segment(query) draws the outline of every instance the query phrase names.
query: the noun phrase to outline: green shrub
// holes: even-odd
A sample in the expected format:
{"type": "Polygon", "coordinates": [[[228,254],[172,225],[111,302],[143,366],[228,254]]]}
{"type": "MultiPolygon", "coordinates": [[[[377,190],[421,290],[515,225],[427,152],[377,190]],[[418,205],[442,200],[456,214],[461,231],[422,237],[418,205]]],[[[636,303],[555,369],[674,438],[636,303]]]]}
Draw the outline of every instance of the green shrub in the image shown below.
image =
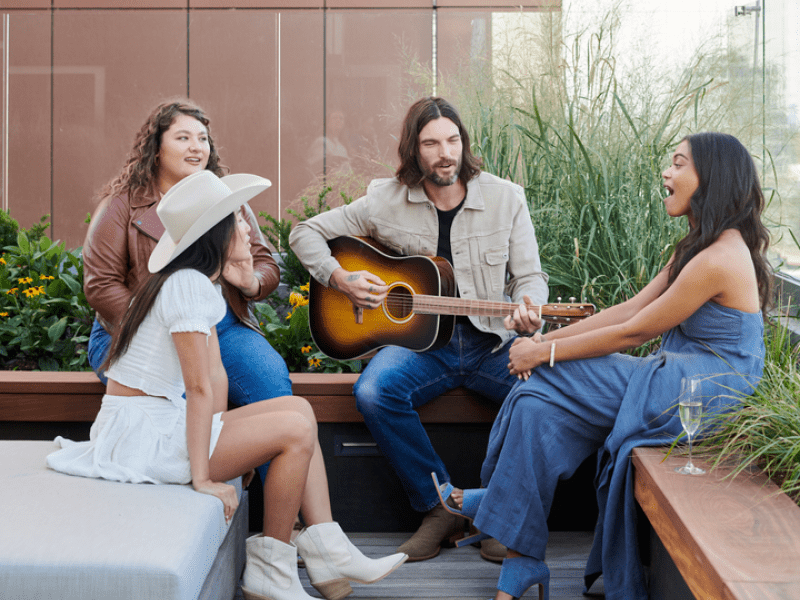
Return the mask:
{"type": "MultiPolygon", "coordinates": [[[[267,240],[275,249],[281,253],[282,265],[281,281],[291,289],[299,288],[309,282],[310,277],[309,273],[289,245],[289,237],[294,221],[275,217],[265,212],[260,212],[259,216],[265,218],[267,225],[259,227],[267,240]]],[[[317,195],[316,200],[312,203],[307,196],[299,198],[303,206],[302,210],[287,209],[287,213],[298,222],[306,220],[331,209],[327,201],[327,196],[333,189],[329,186],[323,186],[317,195]]],[[[338,192],[344,204],[352,203],[352,198],[344,192],[338,192]]]]}
{"type": "Polygon", "coordinates": [[[86,348],[94,314],[83,293],[83,264],[79,254],[66,250],[63,243],[54,243],[46,235],[34,240],[21,230],[16,237],[16,245],[6,247],[0,259],[0,369],[43,370],[85,370],[88,366],[86,348]]]}
{"type": "Polygon", "coordinates": [[[280,313],[269,303],[258,303],[255,307],[255,312],[263,333],[271,345],[285,360],[290,372],[323,372],[327,373],[360,372],[362,367],[361,360],[340,361],[329,358],[320,352],[313,340],[309,329],[308,296],[309,284],[304,284],[291,293],[288,300],[290,309],[287,314],[280,313]]]}

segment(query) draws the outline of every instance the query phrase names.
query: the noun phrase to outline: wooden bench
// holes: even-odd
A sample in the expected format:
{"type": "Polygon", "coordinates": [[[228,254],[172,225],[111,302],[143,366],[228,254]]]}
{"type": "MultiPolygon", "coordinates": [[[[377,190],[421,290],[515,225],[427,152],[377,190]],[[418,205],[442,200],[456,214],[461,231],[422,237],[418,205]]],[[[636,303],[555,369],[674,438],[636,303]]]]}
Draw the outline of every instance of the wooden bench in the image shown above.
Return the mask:
{"type": "MultiPolygon", "coordinates": [[[[93,372],[28,372],[0,371],[0,421],[54,422],[61,421],[92,422],[99,410],[105,388],[93,372]]],[[[292,373],[293,393],[309,400],[320,423],[358,423],[364,421],[355,406],[351,390],[359,374],[292,373]]],[[[419,409],[421,420],[425,423],[491,423],[498,409],[494,404],[463,388],[458,387],[419,409]]]]}
{"type": "MultiPolygon", "coordinates": [[[[705,476],[688,476],[675,473],[674,469],[687,461],[681,452],[664,460],[665,450],[661,448],[636,448],[633,453],[635,472],[635,496],[658,537],[695,598],[702,599],[758,600],[800,598],[800,508],[762,473],[740,475],[732,479],[723,479],[732,471],[726,467],[710,471],[701,459],[694,461],[708,470],[705,476]]],[[[651,568],[651,598],[664,597],[675,598],[674,594],[660,596],[652,591],[662,587],[659,565],[652,563],[651,568]]]]}

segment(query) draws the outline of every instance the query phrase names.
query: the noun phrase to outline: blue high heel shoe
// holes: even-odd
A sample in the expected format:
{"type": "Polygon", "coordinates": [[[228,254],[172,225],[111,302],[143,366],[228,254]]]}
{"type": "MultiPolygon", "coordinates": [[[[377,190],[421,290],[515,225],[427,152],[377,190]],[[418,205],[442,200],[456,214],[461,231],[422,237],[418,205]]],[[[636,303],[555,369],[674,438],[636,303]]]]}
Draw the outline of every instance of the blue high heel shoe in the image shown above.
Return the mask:
{"type": "Polygon", "coordinates": [[[506,558],[503,562],[500,577],[496,589],[511,595],[515,598],[520,598],[533,585],[539,585],[539,600],[549,600],[549,588],[550,570],[544,562],[529,556],[520,556],[522,557],[506,558]]]}
{"type": "MultiPolygon", "coordinates": [[[[450,483],[439,484],[437,474],[433,471],[431,475],[441,503],[445,510],[452,514],[466,518],[471,522],[475,517],[487,490],[484,488],[463,490],[463,501],[461,510],[456,509],[448,504],[445,497],[450,495],[454,488],[450,483]]],[[[491,536],[479,532],[477,534],[460,539],[455,542],[456,547],[462,547],[488,538],[491,536]]]]}

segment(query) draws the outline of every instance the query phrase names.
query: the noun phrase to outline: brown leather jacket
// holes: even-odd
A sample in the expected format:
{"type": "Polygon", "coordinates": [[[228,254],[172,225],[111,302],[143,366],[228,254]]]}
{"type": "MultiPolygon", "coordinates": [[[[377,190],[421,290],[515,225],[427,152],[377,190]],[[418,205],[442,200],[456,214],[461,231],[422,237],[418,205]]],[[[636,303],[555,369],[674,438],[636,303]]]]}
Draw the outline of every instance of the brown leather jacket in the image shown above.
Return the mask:
{"type": "MultiPolygon", "coordinates": [[[[136,226],[136,221],[150,208],[161,200],[155,191],[145,195],[129,200],[126,195],[103,199],[93,215],[83,248],[84,270],[84,291],[88,302],[96,311],[101,324],[111,333],[128,307],[132,293],[150,275],[147,266],[149,257],[158,240],[145,233],[136,226]]],[[[245,204],[247,218],[251,228],[251,251],[254,261],[254,273],[260,284],[260,291],[255,297],[245,297],[240,290],[221,279],[224,296],[234,312],[241,321],[256,330],[260,330],[251,310],[250,301],[261,300],[277,288],[280,277],[280,271],[265,243],[253,211],[245,204]]]]}

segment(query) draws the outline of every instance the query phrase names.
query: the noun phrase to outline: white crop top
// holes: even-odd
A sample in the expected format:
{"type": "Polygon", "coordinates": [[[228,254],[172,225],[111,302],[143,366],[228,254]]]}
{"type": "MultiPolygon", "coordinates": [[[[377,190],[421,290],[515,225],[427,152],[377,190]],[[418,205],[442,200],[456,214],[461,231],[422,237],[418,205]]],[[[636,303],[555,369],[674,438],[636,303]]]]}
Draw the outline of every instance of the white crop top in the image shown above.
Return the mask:
{"type": "Polygon", "coordinates": [[[210,335],[212,329],[226,314],[226,305],[219,286],[212,283],[208,277],[193,269],[182,269],[172,274],[164,283],[150,311],[133,337],[126,353],[113,363],[105,373],[107,377],[129,387],[140,389],[149,395],[166,397],[174,402],[181,403],[185,387],[178,356],[171,335],[176,332],[200,332],[210,335]]]}

